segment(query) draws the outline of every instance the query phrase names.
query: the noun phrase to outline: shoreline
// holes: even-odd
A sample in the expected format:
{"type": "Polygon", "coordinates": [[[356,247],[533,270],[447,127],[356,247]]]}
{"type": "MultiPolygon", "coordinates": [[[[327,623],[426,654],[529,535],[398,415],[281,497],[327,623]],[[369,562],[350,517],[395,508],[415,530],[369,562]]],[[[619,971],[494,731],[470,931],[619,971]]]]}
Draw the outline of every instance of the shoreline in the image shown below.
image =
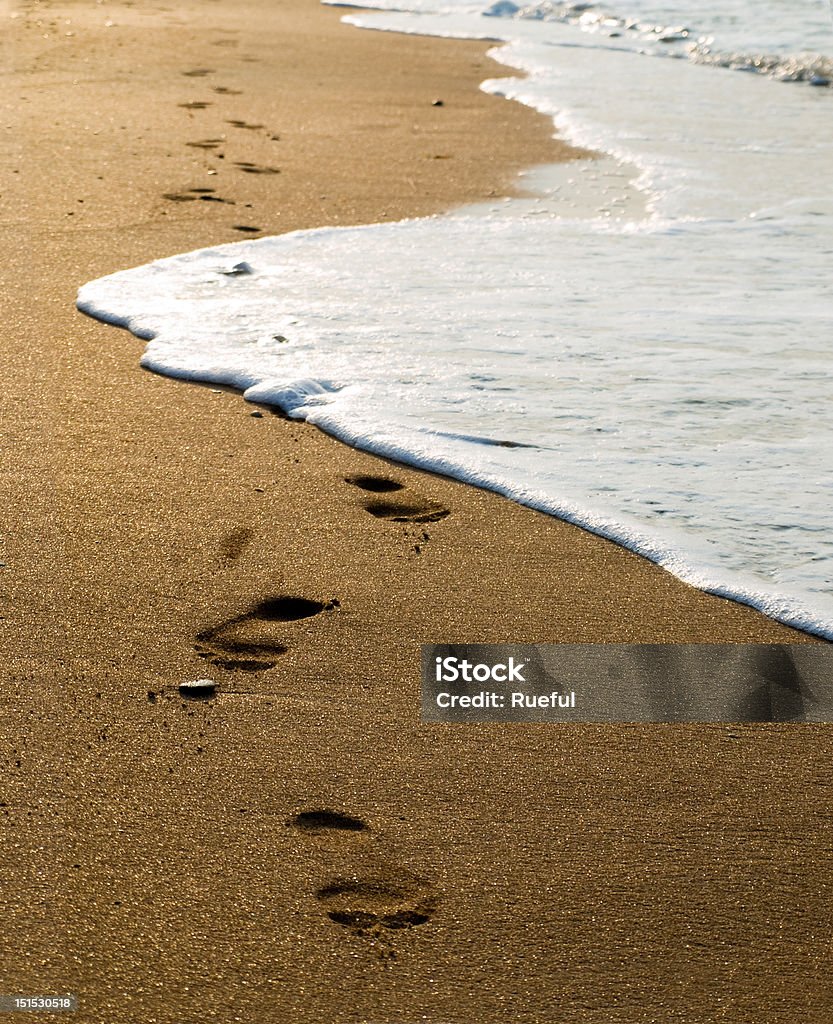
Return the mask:
{"type": "MultiPolygon", "coordinates": [[[[283,405],[260,394],[246,398],[249,393],[262,391],[264,381],[261,377],[246,385],[228,382],[230,371],[221,365],[205,371],[176,367],[157,354],[150,357],[147,348],[140,361],[144,369],[177,381],[237,395],[248,404],[314,429],[339,443],[401,470],[413,470],[490,493],[521,507],[574,527],[625,550],[706,596],[717,597],[748,609],[781,626],[819,642],[830,643],[829,627],[799,621],[810,618],[807,612],[771,615],[761,606],[767,599],[780,601],[779,594],[755,593],[750,583],[746,591],[734,584],[717,582],[710,585],[690,583],[686,576],[704,572],[688,562],[677,572],[666,567],[665,562],[686,560],[685,551],[673,547],[671,540],[658,533],[641,533],[641,524],[612,521],[600,526],[589,523],[587,510],[574,506],[556,511],[559,501],[539,491],[525,490],[525,497],[517,496],[509,485],[460,463],[455,464],[455,470],[437,468],[437,461],[416,455],[399,441],[358,438],[348,425],[322,427],[318,421],[292,415],[293,403],[283,405]],[[650,553],[659,549],[661,553],[654,556],[650,553]]],[[[96,296],[96,287],[106,280],[89,282],[93,295],[85,294],[86,285],[81,289],[76,306],[79,312],[100,324],[124,331],[148,346],[158,338],[164,342],[171,332],[152,333],[145,323],[153,323],[153,315],[118,312],[118,299],[112,299],[114,306],[96,296]]],[[[226,246],[216,246],[198,253],[220,256],[226,246]]],[[[512,442],[483,439],[486,443],[513,447],[512,442]]],[[[153,264],[163,274],[164,259],[153,264]]],[[[242,373],[236,370],[232,375],[240,378],[242,373]]],[[[128,274],[144,268],[123,271],[128,274]]]]}
{"type": "Polygon", "coordinates": [[[300,423],[252,409],[222,389],[196,387],[138,370],[139,345],[74,311],[76,286],[122,267],[244,236],[234,224],[270,232],[433,211],[497,191],[521,168],[553,160],[548,119],[477,91],[487,44],[364,32],[339,24],[340,12],[297,0],[275,7],[255,0],[231,8],[193,3],[147,12],[121,3],[36,3],[0,39],[9,72],[3,111],[11,128],[2,278],[10,370],[3,415],[8,496],[2,555],[3,813],[8,910],[7,991],[77,993],[80,1021],[160,1022],[245,1017],[298,1022],[426,1019],[466,1024],[549,1022],[636,1021],[662,1015],[693,1023],[709,1016],[717,994],[744,1021],[826,1018],[816,973],[825,945],[826,838],[817,816],[829,804],[830,729],[786,726],[420,726],[414,669],[420,642],[812,642],[752,610],[692,589],[624,549],[484,491],[368,456],[300,423]],[[334,890],[347,880],[430,911],[429,925],[357,936],[329,916],[334,890]],[[365,474],[395,478],[410,503],[449,512],[436,523],[396,523],[368,514],[368,494],[347,480],[365,474]],[[282,595],[337,606],[302,620],[264,627],[256,609],[282,595]],[[246,672],[221,666],[223,637],[235,628],[274,668],[246,672]],[[208,675],[221,683],[217,701],[183,702],[177,684],[208,675]],[[347,815],[363,828],[306,828],[301,814],[347,815]]]}

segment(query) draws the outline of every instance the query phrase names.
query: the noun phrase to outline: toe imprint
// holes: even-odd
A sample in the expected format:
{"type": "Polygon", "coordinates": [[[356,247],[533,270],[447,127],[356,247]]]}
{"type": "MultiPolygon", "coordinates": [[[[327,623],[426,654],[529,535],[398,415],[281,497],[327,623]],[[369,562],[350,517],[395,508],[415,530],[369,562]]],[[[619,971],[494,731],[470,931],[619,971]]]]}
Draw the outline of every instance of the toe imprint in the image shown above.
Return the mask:
{"type": "Polygon", "coordinates": [[[428,922],[436,908],[425,884],[403,875],[402,877],[337,880],[319,889],[316,895],[324,907],[330,919],[349,930],[360,933],[366,930],[382,928],[392,930],[411,928],[428,922]]]}

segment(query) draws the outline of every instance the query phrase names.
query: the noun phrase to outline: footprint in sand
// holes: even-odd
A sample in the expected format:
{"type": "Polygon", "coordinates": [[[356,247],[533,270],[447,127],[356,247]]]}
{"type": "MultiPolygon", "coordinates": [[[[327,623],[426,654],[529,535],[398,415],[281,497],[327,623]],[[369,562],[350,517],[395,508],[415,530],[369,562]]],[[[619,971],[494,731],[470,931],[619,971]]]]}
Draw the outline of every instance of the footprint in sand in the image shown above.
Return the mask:
{"type": "Polygon", "coordinates": [[[218,94],[225,95],[242,95],[242,91],[223,86],[213,86],[213,91],[218,94]]]}
{"type": "Polygon", "coordinates": [[[376,493],[387,493],[402,490],[406,486],[396,481],[382,476],[372,475],[363,475],[359,474],[350,476],[345,478],[346,482],[363,490],[376,493]]]}
{"type": "Polygon", "coordinates": [[[192,101],[178,104],[178,107],[189,110],[202,110],[207,108],[213,104],[207,101],[192,101]]]}
{"type": "Polygon", "coordinates": [[[231,119],[227,119],[226,123],[236,128],[250,130],[260,130],[264,128],[264,124],[252,124],[241,120],[231,119]]]}
{"type": "MultiPolygon", "coordinates": [[[[436,522],[449,515],[450,511],[439,503],[410,494],[406,494],[393,498],[378,498],[368,500],[363,507],[374,517],[397,523],[423,523],[436,522]]],[[[345,478],[345,482],[372,494],[386,494],[406,490],[404,485],[386,477],[371,475],[356,475],[345,478]]]]}
{"type": "Polygon", "coordinates": [[[214,138],[212,139],[206,139],[187,142],[186,145],[192,148],[204,149],[205,150],[214,150],[225,143],[225,139],[221,138],[214,138]]]}
{"type": "Polygon", "coordinates": [[[193,188],[186,191],[177,193],[164,193],[162,197],[169,201],[178,202],[200,201],[213,202],[230,205],[235,205],[235,201],[223,198],[214,194],[214,189],[210,188],[193,188]]]}
{"type": "Polygon", "coordinates": [[[382,929],[392,931],[411,928],[427,923],[435,912],[436,902],[430,886],[416,876],[401,869],[387,869],[358,878],[336,879],[319,888],[315,894],[330,920],[356,934],[371,932],[381,935],[382,929]]]}
{"type": "MultiPolygon", "coordinates": [[[[373,866],[368,865],[346,876],[334,878],[316,890],[315,896],[329,919],[356,935],[369,935],[384,939],[386,933],[407,929],[427,923],[435,912],[437,900],[432,886],[412,872],[377,860],[373,866]]],[[[326,834],[369,833],[369,826],[360,818],[329,809],[317,808],[296,813],[286,822],[287,826],[314,836],[322,836],[326,834]]]]}
{"type": "Polygon", "coordinates": [[[327,809],[314,809],[297,813],[286,822],[287,826],[295,828],[301,831],[316,835],[325,833],[329,831],[342,832],[369,832],[369,826],[361,819],[340,812],[327,809]]]}
{"type": "Polygon", "coordinates": [[[216,73],[215,69],[205,68],[198,68],[186,71],[183,71],[182,74],[187,77],[204,77],[216,73]]]}
{"type": "Polygon", "coordinates": [[[197,654],[211,664],[225,669],[252,672],[265,671],[275,666],[279,658],[287,649],[282,628],[285,624],[309,618],[340,607],[337,599],[326,603],[293,596],[277,596],[260,602],[241,615],[204,630],[197,635],[194,647],[197,654]]]}
{"type": "Polygon", "coordinates": [[[232,561],[236,560],[253,539],[254,532],[251,528],[242,527],[230,531],[222,540],[220,546],[220,552],[223,557],[232,561]]]}
{"type": "Polygon", "coordinates": [[[271,175],[276,175],[281,173],[279,169],[272,167],[260,165],[248,162],[236,162],[235,166],[243,172],[248,174],[271,175]]]}
{"type": "Polygon", "coordinates": [[[425,523],[436,522],[450,515],[450,511],[438,503],[422,499],[414,499],[398,501],[373,501],[366,504],[365,509],[374,517],[398,523],[425,523]]]}

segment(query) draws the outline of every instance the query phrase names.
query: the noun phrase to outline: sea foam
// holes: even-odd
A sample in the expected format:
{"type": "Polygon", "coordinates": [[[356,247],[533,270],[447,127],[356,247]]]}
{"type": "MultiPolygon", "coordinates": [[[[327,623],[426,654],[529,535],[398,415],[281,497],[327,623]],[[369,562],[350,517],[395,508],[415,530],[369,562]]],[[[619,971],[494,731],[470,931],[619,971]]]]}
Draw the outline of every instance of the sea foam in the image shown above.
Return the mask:
{"type": "Polygon", "coordinates": [[[142,364],[172,376],[234,385],[250,400],[272,403],[358,447],[480,485],[627,545],[698,587],[746,602],[785,622],[833,638],[833,511],[830,326],[826,257],[833,251],[832,208],[820,171],[832,154],[818,93],[677,61],[652,61],[627,46],[598,47],[591,34],[565,23],[481,17],[482,7],[435,16],[400,13],[350,15],[371,27],[464,34],[502,23],[509,43],[495,56],[528,72],[528,78],[493,79],[484,87],[551,113],[561,133],[612,157],[545,170],[528,179],[533,196],[412,222],[303,232],[198,251],[106,277],[80,289],[79,308],[150,341],[142,364]]]}

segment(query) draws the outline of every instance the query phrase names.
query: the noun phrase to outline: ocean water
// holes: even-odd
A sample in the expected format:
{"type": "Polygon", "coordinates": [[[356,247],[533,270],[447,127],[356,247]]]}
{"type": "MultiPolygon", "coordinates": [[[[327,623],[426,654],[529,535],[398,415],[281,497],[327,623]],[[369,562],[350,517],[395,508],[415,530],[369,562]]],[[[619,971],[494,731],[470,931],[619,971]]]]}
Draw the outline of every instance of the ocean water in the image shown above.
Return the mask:
{"type": "Polygon", "coordinates": [[[236,385],[251,400],[270,402],[359,447],[484,486],[630,546],[695,586],[752,604],[774,617],[833,639],[833,343],[830,269],[833,250],[833,95],[826,77],[833,40],[829,6],[812,0],[686,4],[625,0],[587,4],[396,0],[396,10],[350,12],[348,20],[364,28],[499,39],[493,56],[527,75],[490,80],[482,87],[550,114],[559,134],[598,153],[600,158],[531,171],[524,180],[528,196],[401,223],[292,233],[175,256],[84,285],[78,308],[148,340],[143,365],[172,376],[236,385]]]}

